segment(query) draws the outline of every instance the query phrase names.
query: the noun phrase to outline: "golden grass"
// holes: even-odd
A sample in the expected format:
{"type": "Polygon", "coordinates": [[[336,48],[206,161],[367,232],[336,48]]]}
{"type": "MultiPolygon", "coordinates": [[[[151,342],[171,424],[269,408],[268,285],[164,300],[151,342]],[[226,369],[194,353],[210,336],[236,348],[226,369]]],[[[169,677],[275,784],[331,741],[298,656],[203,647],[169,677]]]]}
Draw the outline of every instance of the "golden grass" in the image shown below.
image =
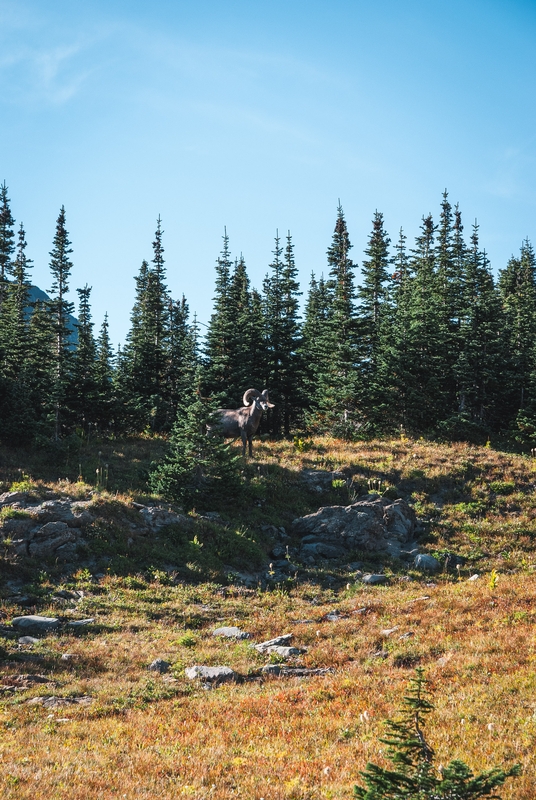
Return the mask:
{"type": "MultiPolygon", "coordinates": [[[[477,771],[499,764],[522,763],[524,775],[501,790],[504,799],[533,800],[535,783],[536,701],[535,577],[532,571],[535,510],[533,462],[527,458],[464,445],[440,446],[422,442],[378,442],[355,445],[316,439],[307,451],[297,452],[290,443],[257,444],[258,465],[267,470],[274,464],[291,473],[303,467],[346,468],[360,479],[378,478],[411,497],[425,523],[428,550],[463,552],[469,560],[461,574],[406,580],[396,570],[389,587],[350,586],[336,592],[303,581],[287,592],[222,588],[215,584],[164,586],[145,577],[106,577],[83,585],[87,595],[74,611],[66,604],[42,605],[38,613],[96,617],[96,624],[84,634],[50,634],[37,645],[20,647],[15,640],[0,640],[6,656],[0,663],[0,685],[23,673],[45,674],[54,682],[0,695],[0,796],[10,800],[25,798],[84,800],[119,798],[159,798],[301,800],[348,798],[367,760],[383,763],[382,720],[396,712],[414,666],[423,666],[433,686],[436,709],[429,722],[429,738],[441,764],[460,757],[477,771]],[[307,678],[264,678],[259,670],[267,660],[245,643],[214,638],[211,631],[223,625],[238,625],[258,642],[289,631],[308,652],[291,663],[309,667],[334,667],[331,674],[307,678]],[[244,678],[208,691],[186,679],[183,668],[196,664],[228,665],[244,678]],[[26,702],[36,695],[92,696],[92,705],[49,709],[26,702]],[[158,656],[172,662],[170,675],[149,673],[147,666],[158,656]],[[502,495],[490,488],[493,481],[515,484],[502,495]],[[337,609],[342,619],[328,622],[326,614],[337,609]],[[489,578],[492,567],[499,573],[496,584],[489,578]],[[467,581],[473,571],[482,575],[477,581],[467,581]],[[387,638],[382,630],[396,628],[387,638]]],[[[0,622],[24,611],[6,600],[0,606],[0,622]]]]}

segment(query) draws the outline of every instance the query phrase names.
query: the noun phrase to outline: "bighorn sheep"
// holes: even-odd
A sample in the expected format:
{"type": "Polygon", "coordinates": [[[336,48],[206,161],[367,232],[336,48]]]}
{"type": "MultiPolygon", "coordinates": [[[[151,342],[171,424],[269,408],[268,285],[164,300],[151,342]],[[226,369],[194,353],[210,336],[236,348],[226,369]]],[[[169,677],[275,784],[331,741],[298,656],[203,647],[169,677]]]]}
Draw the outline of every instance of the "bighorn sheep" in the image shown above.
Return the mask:
{"type": "Polygon", "coordinates": [[[263,411],[274,407],[274,404],[270,403],[268,397],[268,390],[264,389],[262,393],[255,389],[248,389],[244,394],[243,399],[244,407],[235,410],[219,409],[215,412],[219,415],[219,419],[211,430],[220,434],[225,438],[236,438],[241,437],[243,447],[242,456],[246,455],[246,443],[249,443],[249,456],[252,457],[252,439],[258,429],[263,411]]]}

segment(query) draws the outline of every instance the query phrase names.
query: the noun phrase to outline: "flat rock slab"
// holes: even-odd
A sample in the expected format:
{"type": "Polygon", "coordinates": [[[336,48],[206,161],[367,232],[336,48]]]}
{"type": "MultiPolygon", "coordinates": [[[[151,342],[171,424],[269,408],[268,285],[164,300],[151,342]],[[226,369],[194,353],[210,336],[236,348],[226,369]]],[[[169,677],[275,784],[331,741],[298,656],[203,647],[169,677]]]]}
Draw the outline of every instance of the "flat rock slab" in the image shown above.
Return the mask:
{"type": "Polygon", "coordinates": [[[263,667],[261,671],[266,675],[274,675],[280,677],[304,677],[329,674],[333,672],[333,668],[293,668],[280,665],[270,664],[263,667]]]}
{"type": "Polygon", "coordinates": [[[248,639],[250,638],[250,634],[241,630],[240,628],[233,626],[225,626],[217,629],[213,631],[213,636],[217,636],[227,638],[231,638],[241,640],[248,639]]]}
{"type": "Polygon", "coordinates": [[[283,646],[285,647],[289,645],[289,643],[293,637],[293,634],[286,634],[258,644],[254,646],[257,651],[261,653],[269,652],[269,647],[283,646]]]}
{"type": "Polygon", "coordinates": [[[82,628],[87,626],[95,622],[95,618],[87,618],[87,619],[72,621],[67,623],[67,627],[74,628],[82,628]]]}
{"type": "Polygon", "coordinates": [[[40,705],[46,708],[61,708],[72,707],[77,705],[82,706],[86,706],[92,703],[94,698],[84,695],[85,696],[71,697],[45,696],[36,697],[27,701],[27,705],[40,705]]]}
{"type": "Polygon", "coordinates": [[[190,680],[199,679],[208,683],[219,683],[236,679],[236,673],[230,668],[226,666],[209,666],[197,665],[192,667],[186,668],[185,674],[190,680]]]}
{"type": "Polygon", "coordinates": [[[37,638],[29,636],[23,636],[18,639],[18,643],[24,645],[31,645],[39,643],[40,640],[37,638]]]}
{"type": "Polygon", "coordinates": [[[13,626],[19,629],[25,630],[48,631],[53,630],[59,627],[60,623],[59,619],[55,618],[45,617],[37,615],[28,615],[13,618],[12,623],[13,626]]]}
{"type": "Polygon", "coordinates": [[[264,653],[273,653],[278,655],[284,658],[288,658],[294,656],[298,656],[308,651],[304,648],[291,647],[279,646],[270,646],[262,651],[264,653]]]}
{"type": "Polygon", "coordinates": [[[383,574],[365,574],[360,579],[364,584],[369,585],[381,585],[386,584],[390,581],[387,576],[383,574]]]}

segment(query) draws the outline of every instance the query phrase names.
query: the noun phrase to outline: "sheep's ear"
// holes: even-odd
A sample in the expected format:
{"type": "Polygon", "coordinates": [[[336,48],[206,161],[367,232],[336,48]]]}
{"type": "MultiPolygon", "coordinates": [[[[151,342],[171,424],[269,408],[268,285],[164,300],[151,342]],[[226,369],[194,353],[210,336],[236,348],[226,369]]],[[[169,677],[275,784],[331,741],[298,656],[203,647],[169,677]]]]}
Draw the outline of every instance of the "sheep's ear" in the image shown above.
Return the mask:
{"type": "Polygon", "coordinates": [[[272,408],[275,407],[275,404],[271,403],[267,401],[267,404],[268,408],[272,408]]]}

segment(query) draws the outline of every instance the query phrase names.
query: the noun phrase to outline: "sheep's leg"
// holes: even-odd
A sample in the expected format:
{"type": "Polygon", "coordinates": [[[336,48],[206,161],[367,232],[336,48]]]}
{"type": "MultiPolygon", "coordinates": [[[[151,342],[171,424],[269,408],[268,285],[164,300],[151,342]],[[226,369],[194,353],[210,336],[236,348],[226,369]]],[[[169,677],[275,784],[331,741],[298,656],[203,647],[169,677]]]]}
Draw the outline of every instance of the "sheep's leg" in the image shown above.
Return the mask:
{"type": "Polygon", "coordinates": [[[242,456],[245,457],[246,455],[246,447],[248,436],[247,438],[247,434],[244,430],[241,435],[243,448],[242,449],[242,456]]]}
{"type": "Polygon", "coordinates": [[[249,457],[252,458],[253,458],[252,445],[252,439],[251,435],[248,439],[249,447],[249,457]]]}

